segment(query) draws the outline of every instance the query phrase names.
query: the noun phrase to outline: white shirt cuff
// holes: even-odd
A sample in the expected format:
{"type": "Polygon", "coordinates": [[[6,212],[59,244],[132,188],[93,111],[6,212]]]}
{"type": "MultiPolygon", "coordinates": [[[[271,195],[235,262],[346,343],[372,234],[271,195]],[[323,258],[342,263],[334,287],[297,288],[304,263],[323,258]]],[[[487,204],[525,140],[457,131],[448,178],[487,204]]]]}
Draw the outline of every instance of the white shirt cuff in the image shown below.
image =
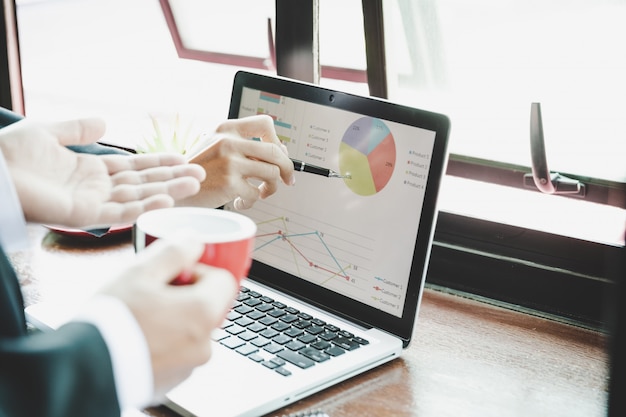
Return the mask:
{"type": "Polygon", "coordinates": [[[136,320],[126,305],[117,298],[98,294],[85,305],[72,320],[87,322],[96,326],[102,334],[111,356],[116,387],[119,403],[122,410],[130,408],[142,408],[150,405],[154,395],[153,375],[150,358],[150,353],[143,333],[136,320]]]}
{"type": "Polygon", "coordinates": [[[13,183],[1,150],[0,151],[0,200],[2,204],[0,211],[0,243],[5,251],[12,252],[25,249],[29,247],[28,235],[24,215],[13,183]]]}

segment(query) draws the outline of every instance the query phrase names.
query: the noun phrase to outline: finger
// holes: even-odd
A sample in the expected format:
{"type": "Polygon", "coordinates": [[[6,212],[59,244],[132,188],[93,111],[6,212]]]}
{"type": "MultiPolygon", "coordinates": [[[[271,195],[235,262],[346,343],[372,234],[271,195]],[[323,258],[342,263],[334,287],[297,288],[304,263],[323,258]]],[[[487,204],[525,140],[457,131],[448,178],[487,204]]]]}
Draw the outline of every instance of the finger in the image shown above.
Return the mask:
{"type": "Polygon", "coordinates": [[[254,141],[247,141],[244,145],[248,149],[243,151],[247,157],[267,161],[279,166],[282,178],[285,183],[289,185],[294,184],[293,164],[288,158],[288,154],[287,149],[277,136],[274,125],[273,119],[267,115],[256,115],[238,119],[229,120],[218,127],[218,132],[233,132],[246,139],[259,138],[262,142],[254,141]]]}
{"type": "Polygon", "coordinates": [[[65,145],[79,145],[94,143],[104,135],[106,128],[105,123],[102,119],[94,118],[85,118],[58,122],[49,123],[45,127],[49,132],[56,136],[60,144],[65,145]]]}
{"type": "Polygon", "coordinates": [[[182,271],[194,267],[204,250],[204,244],[192,236],[183,236],[170,239],[159,239],[155,241],[146,248],[139,252],[134,262],[133,266],[137,271],[134,276],[146,277],[157,282],[169,284],[170,281],[182,271]]]}
{"type": "Polygon", "coordinates": [[[188,177],[180,177],[165,181],[159,182],[141,183],[136,185],[124,183],[114,186],[111,192],[110,201],[120,203],[124,203],[143,200],[149,197],[160,195],[166,195],[176,200],[188,197],[196,194],[200,189],[200,182],[194,178],[188,177]]]}
{"type": "Polygon", "coordinates": [[[138,216],[145,212],[157,209],[173,207],[175,203],[175,199],[166,194],[157,194],[139,201],[135,200],[127,202],[108,202],[103,205],[95,221],[88,228],[109,227],[113,225],[124,225],[136,222],[138,216]]]}
{"type": "Polygon", "coordinates": [[[127,170],[132,170],[137,171],[155,167],[169,166],[184,165],[188,163],[182,155],[174,153],[151,153],[149,154],[140,154],[128,156],[118,155],[107,155],[102,157],[106,164],[111,174],[127,170]]]}
{"type": "Polygon", "coordinates": [[[220,125],[217,130],[219,132],[234,132],[239,136],[247,139],[260,138],[262,142],[272,143],[277,145],[281,144],[276,132],[273,119],[267,115],[255,115],[239,119],[232,119],[225,122],[220,125]]]}
{"type": "Polygon", "coordinates": [[[237,196],[234,201],[234,205],[236,210],[241,210],[251,208],[254,204],[260,197],[260,189],[244,179],[240,182],[240,185],[235,188],[234,192],[237,196]]]}
{"type": "Polygon", "coordinates": [[[224,316],[230,308],[238,290],[238,284],[236,279],[231,273],[224,269],[212,267],[198,262],[192,269],[196,279],[194,285],[179,287],[182,292],[193,292],[196,297],[201,301],[204,308],[204,317],[208,318],[205,324],[205,329],[210,332],[221,323],[224,316]]]}
{"type": "Polygon", "coordinates": [[[144,169],[140,171],[127,170],[118,172],[112,175],[111,179],[114,185],[129,184],[137,185],[141,184],[166,181],[177,178],[188,177],[201,181],[205,180],[206,172],[202,167],[196,164],[185,164],[170,167],[166,166],[156,167],[144,169]]]}
{"type": "Polygon", "coordinates": [[[241,173],[244,178],[255,178],[263,181],[263,183],[259,186],[260,198],[265,198],[274,193],[278,187],[278,182],[281,174],[279,168],[275,165],[263,161],[248,159],[244,159],[241,163],[239,168],[241,173]]]}
{"type": "Polygon", "coordinates": [[[247,141],[241,144],[241,152],[249,159],[253,161],[260,161],[268,163],[278,168],[279,172],[267,173],[271,168],[267,165],[264,169],[266,173],[265,176],[272,175],[274,179],[280,176],[285,184],[292,185],[295,181],[293,163],[285,154],[278,145],[269,143],[264,143],[256,141],[247,141]]]}

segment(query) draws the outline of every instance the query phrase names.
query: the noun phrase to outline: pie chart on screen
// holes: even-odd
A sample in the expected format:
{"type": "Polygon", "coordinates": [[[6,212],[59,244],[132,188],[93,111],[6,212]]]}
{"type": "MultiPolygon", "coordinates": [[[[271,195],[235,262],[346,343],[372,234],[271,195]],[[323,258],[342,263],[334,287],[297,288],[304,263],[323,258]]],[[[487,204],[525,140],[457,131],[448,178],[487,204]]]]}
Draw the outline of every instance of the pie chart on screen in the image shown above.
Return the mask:
{"type": "Polygon", "coordinates": [[[393,135],[385,123],[380,119],[369,117],[362,117],[351,124],[343,135],[339,151],[339,169],[342,175],[350,175],[351,178],[344,179],[347,186],[355,193],[362,196],[369,196],[380,192],[388,183],[393,173],[396,159],[396,149],[393,135]]]}

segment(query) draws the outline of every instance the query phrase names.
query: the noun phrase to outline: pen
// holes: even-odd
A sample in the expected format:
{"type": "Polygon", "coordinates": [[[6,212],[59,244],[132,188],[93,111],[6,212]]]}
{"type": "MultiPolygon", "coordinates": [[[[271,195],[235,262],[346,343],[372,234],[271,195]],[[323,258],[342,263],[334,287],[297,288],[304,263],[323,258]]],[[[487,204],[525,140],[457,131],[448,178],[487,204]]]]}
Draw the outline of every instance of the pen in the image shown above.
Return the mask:
{"type": "Polygon", "coordinates": [[[299,160],[291,159],[292,162],[296,171],[305,172],[323,176],[333,178],[351,178],[351,175],[343,175],[333,170],[309,164],[299,160]]]}

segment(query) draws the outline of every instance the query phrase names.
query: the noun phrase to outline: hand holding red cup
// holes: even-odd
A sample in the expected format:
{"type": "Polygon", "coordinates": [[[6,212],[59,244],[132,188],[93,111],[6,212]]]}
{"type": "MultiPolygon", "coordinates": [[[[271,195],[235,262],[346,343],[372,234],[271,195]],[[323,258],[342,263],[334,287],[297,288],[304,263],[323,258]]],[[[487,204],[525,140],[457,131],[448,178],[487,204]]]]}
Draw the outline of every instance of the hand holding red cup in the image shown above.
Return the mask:
{"type": "MultiPolygon", "coordinates": [[[[247,276],[252,262],[251,256],[254,246],[254,239],[257,228],[256,224],[245,215],[220,209],[193,207],[175,207],[149,211],[139,216],[133,228],[133,240],[135,251],[139,252],[156,240],[163,238],[171,238],[182,235],[191,235],[205,244],[205,249],[199,261],[205,264],[225,269],[232,273],[238,283],[247,276]]],[[[171,284],[178,285],[192,283],[193,278],[190,273],[182,272],[171,284]]]]}

